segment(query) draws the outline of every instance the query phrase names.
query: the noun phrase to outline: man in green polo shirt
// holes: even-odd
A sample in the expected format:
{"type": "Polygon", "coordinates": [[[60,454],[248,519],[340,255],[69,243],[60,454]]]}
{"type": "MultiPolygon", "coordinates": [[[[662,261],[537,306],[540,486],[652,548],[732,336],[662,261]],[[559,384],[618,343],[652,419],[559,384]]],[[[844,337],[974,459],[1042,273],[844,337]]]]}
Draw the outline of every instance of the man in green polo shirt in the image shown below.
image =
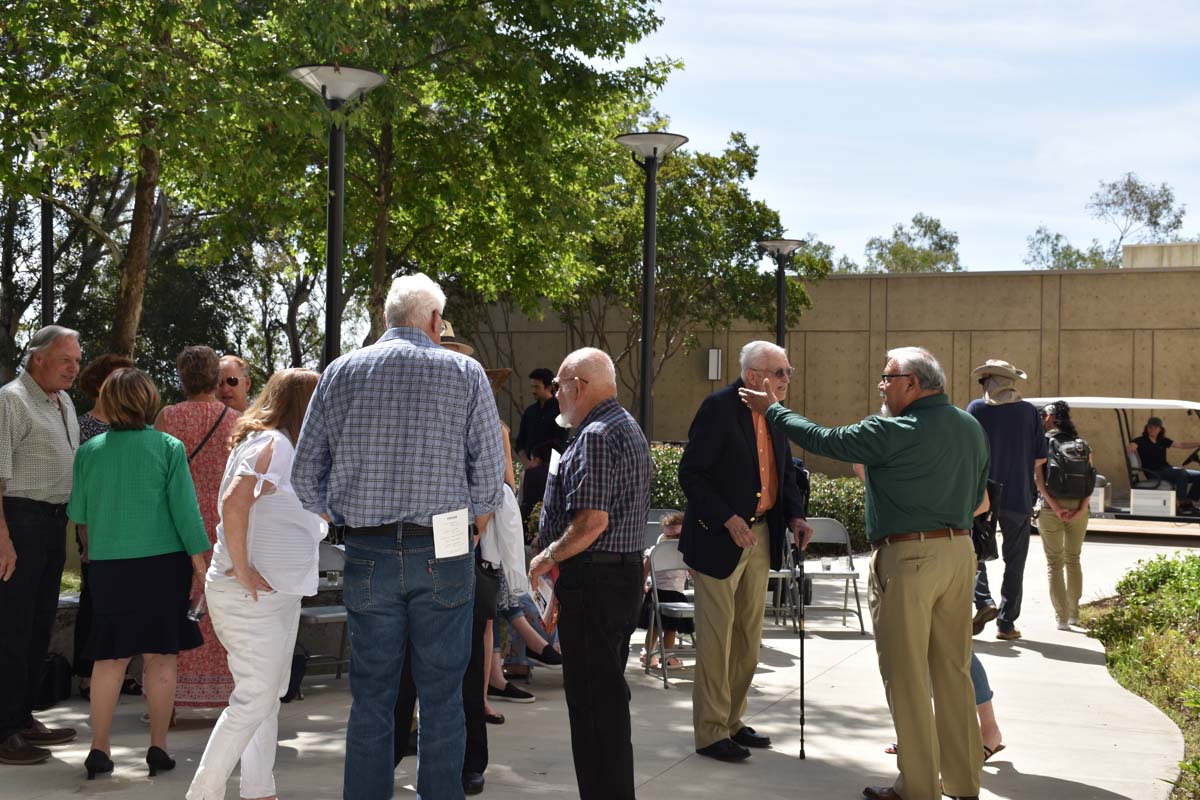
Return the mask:
{"type": "Polygon", "coordinates": [[[819,455],[865,465],[867,534],[872,546],[869,581],[871,610],[880,670],[897,735],[899,776],[893,787],[867,788],[863,795],[870,800],[938,800],[944,791],[949,797],[978,797],[983,753],[970,676],[972,591],[976,560],[968,530],[984,497],[988,472],[988,445],[981,427],[970,415],[952,405],[946,395],[944,371],[932,354],[920,347],[891,349],[878,388],[884,402],[880,414],[845,427],[825,428],[781,406],[769,391],[740,390],[744,401],[804,449],[819,455]],[[937,710],[936,721],[930,701],[930,688],[937,710]]]}

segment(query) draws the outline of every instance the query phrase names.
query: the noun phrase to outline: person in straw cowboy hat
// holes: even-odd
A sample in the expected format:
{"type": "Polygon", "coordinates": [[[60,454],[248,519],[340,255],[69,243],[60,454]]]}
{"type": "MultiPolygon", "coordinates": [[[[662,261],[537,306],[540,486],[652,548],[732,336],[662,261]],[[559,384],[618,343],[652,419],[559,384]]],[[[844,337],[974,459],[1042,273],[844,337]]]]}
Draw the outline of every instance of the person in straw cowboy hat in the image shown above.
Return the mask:
{"type": "Polygon", "coordinates": [[[1034,473],[1042,468],[1047,458],[1047,444],[1038,409],[1023,399],[1016,383],[1027,379],[1026,373],[1005,360],[989,359],[973,370],[983,395],[969,404],[967,410],[982,426],[989,442],[990,452],[989,479],[1003,486],[998,509],[999,527],[1003,533],[1002,548],[1004,571],[1001,587],[1001,602],[997,608],[989,587],[986,562],[979,562],[974,595],[975,607],[974,632],[979,633],[990,619],[997,619],[997,638],[1003,640],[1019,639],[1022,635],[1015,625],[1021,610],[1024,569],[1028,552],[1034,499],[1034,473]]]}

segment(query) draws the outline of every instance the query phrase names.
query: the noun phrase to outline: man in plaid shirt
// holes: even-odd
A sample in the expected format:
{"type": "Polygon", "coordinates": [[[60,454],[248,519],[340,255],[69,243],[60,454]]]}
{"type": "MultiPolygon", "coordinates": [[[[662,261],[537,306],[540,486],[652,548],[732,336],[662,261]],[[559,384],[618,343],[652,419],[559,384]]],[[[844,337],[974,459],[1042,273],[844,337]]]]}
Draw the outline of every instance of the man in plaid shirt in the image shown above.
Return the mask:
{"type": "Polygon", "coordinates": [[[388,330],[376,343],[339,358],[326,368],[312,399],[297,445],[292,475],[295,493],[307,510],[326,516],[344,535],[347,556],[344,589],[351,643],[352,704],[347,731],[344,794],[356,800],[377,800],[393,797],[393,712],[407,641],[412,647],[412,668],[421,708],[417,791],[423,798],[461,798],[466,725],[460,691],[470,652],[475,571],[473,553],[438,558],[433,544],[432,516],[466,508],[482,532],[501,502],[505,468],[501,429],[490,384],[480,363],[440,346],[445,295],[437,284],[422,274],[395,279],[385,304],[388,330]]]}
{"type": "Polygon", "coordinates": [[[642,597],[641,543],[649,509],[652,466],[648,442],[632,416],[618,404],[614,364],[608,355],[591,347],[568,354],[555,377],[562,421],[577,431],[548,477],[540,525],[539,545],[545,549],[531,562],[530,575],[534,579],[560,565],[555,590],[559,603],[558,625],[562,650],[564,685],[569,714],[574,762],[580,794],[584,800],[631,800],[635,797],[628,686],[623,675],[642,597]]]}

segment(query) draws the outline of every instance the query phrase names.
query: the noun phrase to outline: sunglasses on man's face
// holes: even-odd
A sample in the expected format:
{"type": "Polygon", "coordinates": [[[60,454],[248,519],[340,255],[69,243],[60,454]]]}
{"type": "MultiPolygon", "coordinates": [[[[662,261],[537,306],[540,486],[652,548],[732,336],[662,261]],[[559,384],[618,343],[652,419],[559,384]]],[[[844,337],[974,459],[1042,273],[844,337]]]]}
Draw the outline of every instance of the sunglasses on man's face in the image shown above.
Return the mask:
{"type": "Polygon", "coordinates": [[[793,376],[796,368],[790,366],[785,368],[777,368],[773,370],[770,369],[758,368],[760,372],[765,372],[772,375],[781,380],[786,377],[790,380],[793,376]]]}
{"type": "Polygon", "coordinates": [[[563,379],[561,382],[557,377],[552,380],[550,385],[552,390],[556,393],[561,389],[563,385],[570,383],[572,381],[578,381],[586,385],[590,382],[589,381],[577,376],[563,379]]]}
{"type": "Polygon", "coordinates": [[[231,376],[224,379],[224,383],[231,388],[235,388],[239,386],[240,380],[237,376],[231,376]]]}

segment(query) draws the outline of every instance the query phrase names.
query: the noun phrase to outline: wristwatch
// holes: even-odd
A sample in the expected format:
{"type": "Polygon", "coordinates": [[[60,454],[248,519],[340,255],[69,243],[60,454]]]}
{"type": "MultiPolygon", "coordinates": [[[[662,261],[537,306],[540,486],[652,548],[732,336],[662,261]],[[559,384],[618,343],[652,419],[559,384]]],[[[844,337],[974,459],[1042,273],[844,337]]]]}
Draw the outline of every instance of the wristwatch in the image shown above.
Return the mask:
{"type": "Polygon", "coordinates": [[[544,555],[550,560],[552,564],[557,564],[559,563],[554,556],[553,550],[554,544],[557,542],[553,542],[547,546],[543,552],[543,556],[544,555]]]}

